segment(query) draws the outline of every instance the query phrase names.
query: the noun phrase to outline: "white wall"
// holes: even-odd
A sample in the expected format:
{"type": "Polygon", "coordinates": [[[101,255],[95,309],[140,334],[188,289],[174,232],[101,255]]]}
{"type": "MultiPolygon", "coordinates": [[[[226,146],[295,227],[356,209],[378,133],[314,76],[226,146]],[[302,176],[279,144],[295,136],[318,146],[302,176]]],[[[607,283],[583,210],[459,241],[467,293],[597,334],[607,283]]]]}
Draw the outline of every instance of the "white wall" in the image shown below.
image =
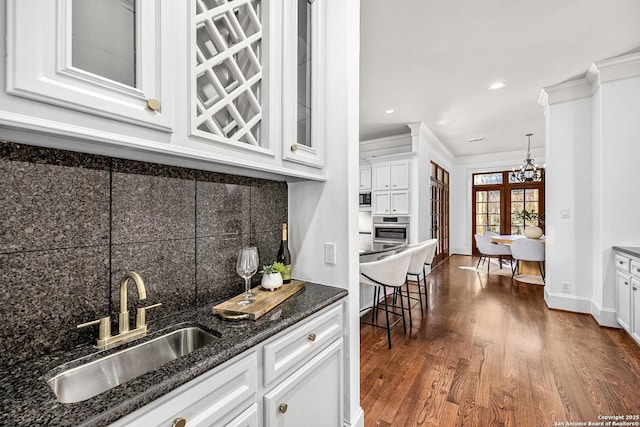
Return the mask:
{"type": "Polygon", "coordinates": [[[638,179],[638,160],[640,156],[640,145],[637,141],[640,130],[640,54],[636,53],[595,63],[583,78],[545,88],[540,102],[546,107],[548,152],[546,200],[547,211],[545,222],[547,233],[547,284],[545,298],[549,307],[591,313],[601,325],[617,326],[615,319],[615,278],[612,245],[640,246],[640,224],[637,213],[640,209],[640,198],[633,197],[633,188],[638,179]],[[564,220],[560,215],[560,209],[570,209],[570,217],[564,220]],[[562,283],[568,283],[568,292],[563,292],[562,283]]]}
{"type": "Polygon", "coordinates": [[[301,279],[348,289],[349,294],[346,312],[345,375],[346,394],[345,399],[345,425],[363,425],[364,419],[360,406],[359,321],[358,242],[359,132],[359,0],[327,0],[326,7],[325,81],[326,119],[325,127],[326,163],[325,169],[327,180],[323,183],[305,181],[289,183],[289,205],[290,245],[293,261],[293,277],[301,279]],[[324,242],[336,243],[336,265],[324,264],[324,242]]]}

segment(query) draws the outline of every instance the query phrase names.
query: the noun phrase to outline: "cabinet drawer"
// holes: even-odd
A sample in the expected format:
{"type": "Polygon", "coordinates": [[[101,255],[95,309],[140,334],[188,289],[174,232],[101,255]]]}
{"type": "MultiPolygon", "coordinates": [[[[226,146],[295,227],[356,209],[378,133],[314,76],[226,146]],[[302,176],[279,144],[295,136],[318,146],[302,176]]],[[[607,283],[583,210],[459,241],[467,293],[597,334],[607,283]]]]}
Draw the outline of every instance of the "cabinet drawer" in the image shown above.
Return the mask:
{"type": "Polygon", "coordinates": [[[254,352],[249,355],[237,361],[225,364],[189,382],[118,421],[110,426],[171,426],[174,419],[179,418],[187,419],[187,426],[198,426],[223,425],[241,414],[254,399],[257,391],[257,356],[254,352]]]}
{"type": "Polygon", "coordinates": [[[300,364],[320,351],[341,335],[343,330],[343,323],[342,304],[339,304],[321,315],[306,321],[301,325],[296,327],[275,340],[265,345],[263,349],[264,363],[264,380],[265,386],[292,368],[300,364]]]}
{"type": "Polygon", "coordinates": [[[630,262],[629,258],[623,256],[616,253],[615,258],[615,264],[617,269],[627,272],[630,271],[630,262]]]}
{"type": "Polygon", "coordinates": [[[634,260],[630,260],[630,270],[632,275],[636,277],[640,278],[640,261],[634,260]]]}

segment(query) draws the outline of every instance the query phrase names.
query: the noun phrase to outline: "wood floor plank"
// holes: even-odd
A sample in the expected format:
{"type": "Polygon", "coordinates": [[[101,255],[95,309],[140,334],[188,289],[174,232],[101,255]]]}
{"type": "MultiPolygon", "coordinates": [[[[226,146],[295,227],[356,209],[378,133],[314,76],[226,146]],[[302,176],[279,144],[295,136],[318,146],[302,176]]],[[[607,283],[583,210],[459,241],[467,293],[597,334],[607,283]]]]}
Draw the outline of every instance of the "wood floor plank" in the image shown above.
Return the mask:
{"type": "Polygon", "coordinates": [[[640,415],[640,348],[621,330],[599,327],[590,315],[551,310],[545,306],[543,286],[512,282],[510,277],[480,273],[458,267],[475,265],[477,258],[454,256],[433,270],[427,281],[430,292],[429,306],[423,318],[415,302],[412,311],[413,326],[404,335],[401,324],[392,329],[393,349],[387,349],[386,330],[365,326],[361,327],[361,405],[365,412],[365,427],[382,426],[406,427],[417,426],[552,426],[556,423],[598,421],[598,415],[640,415]]]}

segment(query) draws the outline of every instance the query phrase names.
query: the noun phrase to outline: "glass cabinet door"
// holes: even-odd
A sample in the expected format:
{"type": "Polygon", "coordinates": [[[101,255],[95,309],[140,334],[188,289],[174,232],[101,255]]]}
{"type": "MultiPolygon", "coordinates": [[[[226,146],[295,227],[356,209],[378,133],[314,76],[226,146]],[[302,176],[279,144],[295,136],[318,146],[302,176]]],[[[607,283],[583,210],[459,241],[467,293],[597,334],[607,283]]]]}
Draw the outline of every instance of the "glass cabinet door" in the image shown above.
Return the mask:
{"type": "Polygon", "coordinates": [[[89,114],[167,132],[173,131],[172,114],[162,113],[173,108],[167,68],[162,62],[171,58],[171,31],[162,31],[162,26],[173,18],[172,3],[158,0],[64,0],[50,1],[28,0],[7,0],[7,39],[11,41],[7,46],[7,93],[89,114]]]}
{"type": "Polygon", "coordinates": [[[72,0],[72,21],[71,25],[72,39],[72,66],[123,84],[127,86],[136,87],[136,26],[135,22],[136,14],[135,0],[72,0]]]}
{"type": "Polygon", "coordinates": [[[320,68],[323,58],[320,34],[323,30],[323,2],[314,0],[284,1],[283,12],[284,17],[283,48],[283,78],[282,82],[283,94],[283,137],[285,141],[283,145],[283,159],[321,168],[324,162],[323,137],[323,119],[319,105],[322,105],[322,85],[320,68]]]}

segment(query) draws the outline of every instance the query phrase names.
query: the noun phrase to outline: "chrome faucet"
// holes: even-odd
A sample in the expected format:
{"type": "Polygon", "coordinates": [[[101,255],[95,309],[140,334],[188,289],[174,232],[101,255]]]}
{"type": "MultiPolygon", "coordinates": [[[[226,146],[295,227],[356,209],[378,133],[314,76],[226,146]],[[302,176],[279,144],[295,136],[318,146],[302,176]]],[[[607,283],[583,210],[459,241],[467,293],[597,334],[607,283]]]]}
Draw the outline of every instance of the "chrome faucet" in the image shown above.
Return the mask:
{"type": "Polygon", "coordinates": [[[141,301],[146,299],[146,291],[144,282],[140,275],[132,271],[128,271],[120,282],[120,301],[119,324],[119,333],[111,337],[111,320],[109,316],[78,325],[77,329],[95,324],[100,324],[97,342],[97,347],[101,348],[145,335],[147,331],[146,318],[146,310],[160,306],[160,303],[145,307],[138,308],[136,314],[136,328],[130,331],[129,324],[129,315],[127,305],[127,292],[129,280],[132,280],[136,286],[139,300],[141,301]]]}

